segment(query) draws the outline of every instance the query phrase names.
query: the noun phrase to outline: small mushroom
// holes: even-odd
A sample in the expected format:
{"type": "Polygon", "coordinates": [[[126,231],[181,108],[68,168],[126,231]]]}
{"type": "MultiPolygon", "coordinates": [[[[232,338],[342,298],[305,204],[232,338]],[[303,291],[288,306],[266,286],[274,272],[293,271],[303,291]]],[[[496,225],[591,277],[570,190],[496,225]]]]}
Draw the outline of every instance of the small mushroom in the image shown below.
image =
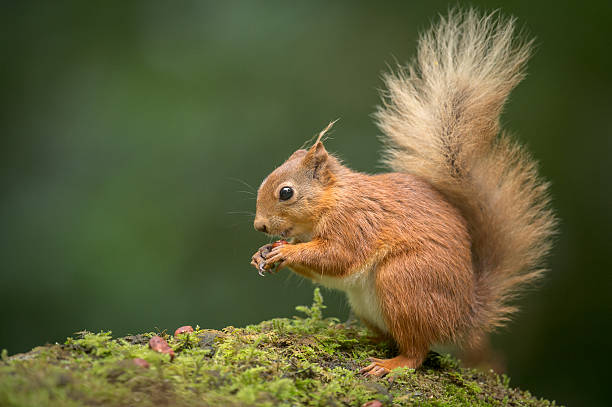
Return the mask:
{"type": "Polygon", "coordinates": [[[192,326],[181,326],[175,330],[174,335],[176,337],[179,335],[190,332],[194,332],[194,330],[192,326]]]}
{"type": "Polygon", "coordinates": [[[164,339],[156,335],[151,338],[149,342],[149,347],[153,350],[157,352],[169,354],[171,362],[174,359],[175,355],[174,351],[168,344],[164,339]]]}

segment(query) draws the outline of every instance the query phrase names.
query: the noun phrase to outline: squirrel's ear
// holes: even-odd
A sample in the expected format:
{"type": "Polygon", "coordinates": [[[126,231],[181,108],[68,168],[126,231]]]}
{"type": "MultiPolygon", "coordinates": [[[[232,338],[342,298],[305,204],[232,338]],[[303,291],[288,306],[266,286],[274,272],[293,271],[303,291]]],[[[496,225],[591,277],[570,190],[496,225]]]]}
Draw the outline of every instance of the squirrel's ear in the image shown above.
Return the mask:
{"type": "Polygon", "coordinates": [[[322,142],[319,141],[309,149],[304,158],[302,162],[303,166],[312,171],[312,177],[314,178],[321,179],[322,174],[327,170],[327,162],[329,157],[327,152],[324,147],[322,142]]]}

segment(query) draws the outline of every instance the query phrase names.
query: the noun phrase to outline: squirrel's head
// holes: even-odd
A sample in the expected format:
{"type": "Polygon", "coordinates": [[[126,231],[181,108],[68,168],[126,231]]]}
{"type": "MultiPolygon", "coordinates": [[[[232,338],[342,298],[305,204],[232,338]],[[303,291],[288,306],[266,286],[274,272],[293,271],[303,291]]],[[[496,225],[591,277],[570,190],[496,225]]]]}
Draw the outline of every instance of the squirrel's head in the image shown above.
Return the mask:
{"type": "Polygon", "coordinates": [[[258,190],[254,228],[270,235],[278,235],[284,238],[295,238],[301,241],[310,241],[315,224],[326,201],[334,198],[326,196],[326,191],[334,182],[334,169],[341,166],[336,158],[328,154],[321,141],[317,141],[309,150],[300,149],[295,152],[279,167],[274,170],[262,183],[258,190]]]}

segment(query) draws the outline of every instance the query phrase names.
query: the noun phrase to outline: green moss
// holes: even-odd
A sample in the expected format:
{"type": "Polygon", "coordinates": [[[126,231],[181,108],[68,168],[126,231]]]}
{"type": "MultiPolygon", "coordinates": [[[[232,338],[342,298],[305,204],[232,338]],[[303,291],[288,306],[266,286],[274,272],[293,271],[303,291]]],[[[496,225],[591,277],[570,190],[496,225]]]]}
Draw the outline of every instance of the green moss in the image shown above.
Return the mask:
{"type": "Polygon", "coordinates": [[[317,288],[312,307],[296,307],[306,317],[290,319],[275,319],[242,328],[228,327],[221,331],[199,329],[176,338],[161,333],[177,354],[171,362],[169,355],[157,353],[148,348],[148,342],[154,332],[114,339],[109,332],[94,333],[82,332],[60,344],[38,347],[25,354],[9,356],[3,350],[0,365],[0,406],[75,406],[79,405],[114,406],[142,405],[203,406],[213,405],[234,406],[284,406],[301,405],[319,406],[339,405],[360,406],[365,402],[376,399],[387,405],[412,406],[455,406],[459,405],[498,406],[512,404],[528,406],[552,406],[554,402],[533,398],[529,393],[509,387],[509,378],[491,373],[460,369],[456,361],[448,355],[431,353],[421,369],[397,369],[384,379],[365,378],[357,373],[370,356],[383,357],[394,355],[390,344],[374,344],[368,338],[368,332],[361,326],[341,324],[334,318],[323,318],[323,299],[317,288]],[[139,367],[132,361],[136,357],[149,362],[149,368],[139,367]]]}

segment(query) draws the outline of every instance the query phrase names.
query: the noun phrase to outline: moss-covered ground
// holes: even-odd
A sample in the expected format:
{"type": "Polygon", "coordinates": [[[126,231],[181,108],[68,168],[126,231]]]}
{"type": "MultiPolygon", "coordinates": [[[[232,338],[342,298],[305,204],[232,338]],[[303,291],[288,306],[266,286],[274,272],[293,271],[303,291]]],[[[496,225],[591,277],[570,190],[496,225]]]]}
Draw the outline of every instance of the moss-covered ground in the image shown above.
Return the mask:
{"type": "Polygon", "coordinates": [[[320,293],[316,290],[313,306],[296,308],[306,316],[292,319],[275,319],[243,328],[228,327],[220,331],[196,328],[194,332],[173,337],[164,333],[149,333],[113,339],[110,332],[95,333],[83,332],[61,344],[38,347],[27,353],[9,357],[3,350],[0,366],[0,406],[260,406],[359,406],[376,399],[384,405],[417,406],[553,406],[551,402],[533,397],[528,392],[509,387],[509,378],[490,372],[461,369],[451,357],[431,353],[422,367],[416,370],[398,369],[385,378],[369,378],[358,374],[359,368],[367,364],[367,357],[392,357],[394,351],[388,343],[373,343],[365,329],[355,324],[341,324],[335,319],[322,317],[323,302],[320,293]],[[149,339],[156,334],[165,338],[177,355],[171,362],[170,355],[156,352],[148,347],[149,339]],[[149,363],[143,367],[133,361],[138,358],[149,363]]]}

